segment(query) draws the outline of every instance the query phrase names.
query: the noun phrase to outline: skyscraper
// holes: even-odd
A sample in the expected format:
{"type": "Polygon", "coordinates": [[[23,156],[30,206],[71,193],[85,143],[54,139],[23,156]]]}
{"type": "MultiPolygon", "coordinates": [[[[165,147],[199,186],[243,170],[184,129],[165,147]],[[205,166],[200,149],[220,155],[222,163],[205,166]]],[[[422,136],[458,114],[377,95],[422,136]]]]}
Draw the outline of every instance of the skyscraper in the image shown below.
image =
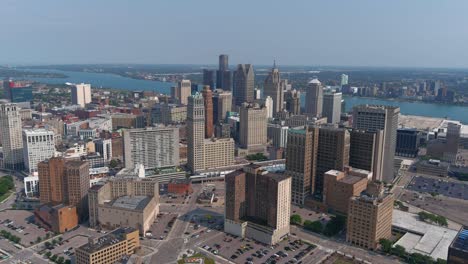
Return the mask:
{"type": "Polygon", "coordinates": [[[266,78],[264,82],[264,92],[263,90],[264,97],[270,96],[273,100],[273,115],[282,110],[283,108],[284,98],[284,94],[281,85],[280,73],[275,63],[273,67],[266,78]]]}
{"type": "Polygon", "coordinates": [[[341,86],[347,85],[348,83],[348,75],[344,74],[342,74],[341,77],[341,83],[340,81],[341,86]]]}
{"type": "Polygon", "coordinates": [[[314,193],[318,194],[322,194],[323,189],[324,175],[328,170],[334,170],[343,171],[349,164],[350,138],[349,133],[346,129],[338,128],[331,126],[324,126],[319,129],[318,149],[315,188],[314,193]]]}
{"type": "Polygon", "coordinates": [[[184,80],[186,79],[179,81],[178,84],[176,92],[176,98],[173,98],[178,100],[180,104],[187,105],[188,101],[187,97],[188,98],[191,95],[192,87],[191,88],[192,85],[190,80],[184,80]]]}
{"type": "Polygon", "coordinates": [[[38,163],[54,156],[55,150],[55,139],[54,132],[44,129],[24,129],[22,135],[24,149],[23,152],[25,167],[30,173],[37,172],[38,168],[37,167],[38,163]]]}
{"type": "Polygon", "coordinates": [[[240,109],[240,127],[239,142],[242,148],[248,149],[248,152],[255,153],[264,151],[267,141],[267,111],[266,107],[256,104],[243,103],[240,109]]]}
{"type": "Polygon", "coordinates": [[[306,197],[314,192],[317,161],[318,142],[319,134],[319,129],[315,127],[306,127],[304,128],[289,129],[288,134],[288,145],[286,149],[287,154],[286,165],[286,170],[285,174],[292,177],[292,204],[303,205],[306,197]]]}
{"type": "Polygon", "coordinates": [[[290,113],[294,115],[300,115],[301,113],[300,96],[300,92],[296,90],[289,90],[286,94],[286,99],[285,97],[286,105],[286,110],[290,113]]]}
{"type": "Polygon", "coordinates": [[[188,98],[187,117],[187,152],[188,166],[193,172],[198,171],[204,169],[204,145],[205,127],[204,120],[205,116],[204,109],[204,98],[200,93],[196,93],[188,98]]]}
{"type": "Polygon", "coordinates": [[[207,69],[203,69],[203,85],[208,85],[212,90],[215,89],[215,71],[213,70],[207,69]]]}
{"type": "Polygon", "coordinates": [[[230,91],[225,91],[221,89],[215,89],[213,95],[213,120],[215,124],[217,124],[225,121],[228,111],[229,113],[232,109],[232,92],[230,91]]]}
{"type": "Polygon", "coordinates": [[[219,55],[219,70],[221,71],[225,71],[229,70],[228,55],[224,54],[220,54],[222,55],[219,55]]]}
{"type": "Polygon", "coordinates": [[[254,101],[254,72],[252,64],[239,64],[234,74],[234,84],[233,91],[234,101],[236,106],[241,106],[245,102],[250,103],[254,101]]]}
{"type": "Polygon", "coordinates": [[[378,130],[373,132],[371,131],[367,131],[354,129],[350,131],[350,153],[349,164],[352,168],[356,168],[365,170],[369,171],[373,173],[373,180],[382,180],[382,172],[383,162],[382,158],[383,148],[383,130],[378,130]]]}
{"type": "Polygon", "coordinates": [[[90,103],[92,99],[91,96],[91,85],[82,83],[80,84],[76,84],[71,87],[71,98],[72,104],[76,105],[80,105],[81,107],[85,107],[86,104],[90,103]]]}
{"type": "Polygon", "coordinates": [[[231,72],[229,69],[228,59],[228,55],[219,55],[219,68],[216,73],[216,88],[220,88],[224,90],[231,90],[231,81],[232,77],[231,76],[231,72]]]}
{"type": "Polygon", "coordinates": [[[2,142],[3,152],[3,156],[4,168],[12,170],[20,170],[24,168],[23,152],[22,129],[22,124],[19,107],[15,104],[2,104],[0,107],[0,129],[2,142]]]}
{"type": "Polygon", "coordinates": [[[274,116],[274,106],[273,99],[269,96],[268,96],[264,99],[265,103],[264,104],[267,111],[267,118],[273,118],[274,116]]]}
{"type": "Polygon", "coordinates": [[[394,160],[396,145],[397,132],[400,109],[399,107],[389,106],[365,105],[360,105],[353,108],[353,127],[362,130],[367,130],[373,132],[380,130],[383,130],[383,143],[384,147],[382,157],[383,162],[382,171],[382,180],[388,183],[392,182],[394,178],[394,160]]]}
{"type": "Polygon", "coordinates": [[[305,113],[311,117],[320,117],[322,116],[323,94],[323,89],[321,83],[318,79],[312,79],[308,84],[306,91],[305,113]]]}
{"type": "Polygon", "coordinates": [[[205,113],[205,138],[209,138],[213,137],[214,130],[213,123],[213,95],[212,91],[208,85],[205,85],[203,89],[202,94],[204,99],[205,113]]]}
{"type": "Polygon", "coordinates": [[[342,93],[328,93],[323,96],[323,117],[327,117],[327,123],[334,124],[336,124],[340,122],[341,111],[341,107],[342,93]]]}

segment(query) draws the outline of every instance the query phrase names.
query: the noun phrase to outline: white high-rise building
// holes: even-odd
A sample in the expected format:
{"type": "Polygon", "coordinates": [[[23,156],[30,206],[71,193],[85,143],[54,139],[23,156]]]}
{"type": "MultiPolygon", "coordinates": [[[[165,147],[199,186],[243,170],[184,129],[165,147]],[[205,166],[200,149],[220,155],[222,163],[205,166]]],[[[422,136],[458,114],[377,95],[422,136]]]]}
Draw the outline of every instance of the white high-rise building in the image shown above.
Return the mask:
{"type": "Polygon", "coordinates": [[[53,131],[48,130],[40,128],[41,129],[24,129],[22,134],[23,146],[23,154],[25,169],[31,173],[38,172],[38,163],[54,156],[55,150],[55,136],[53,131]]]}
{"type": "Polygon", "coordinates": [[[20,170],[24,168],[23,155],[23,143],[21,135],[22,133],[22,123],[20,113],[20,108],[15,104],[8,103],[0,105],[0,131],[2,140],[3,154],[3,160],[4,168],[14,170],[20,170]]]}
{"type": "Polygon", "coordinates": [[[145,169],[178,166],[179,164],[179,129],[176,127],[151,127],[140,129],[128,129],[124,130],[124,159],[126,168],[134,168],[138,164],[144,164],[145,169]]]}
{"type": "Polygon", "coordinates": [[[86,104],[90,103],[92,99],[91,94],[91,85],[82,83],[80,84],[76,84],[71,87],[71,96],[72,104],[76,105],[80,105],[81,107],[85,107],[86,104]]]}
{"type": "Polygon", "coordinates": [[[322,117],[323,93],[323,88],[320,81],[317,79],[312,79],[308,84],[306,91],[305,113],[309,116],[312,117],[322,117]]]}
{"type": "Polygon", "coordinates": [[[273,118],[274,110],[274,104],[273,99],[269,96],[268,95],[265,99],[265,105],[267,112],[267,118],[273,118]]]}
{"type": "Polygon", "coordinates": [[[178,89],[177,93],[179,97],[178,99],[179,99],[180,104],[187,105],[188,101],[188,98],[191,94],[191,81],[189,80],[184,80],[186,79],[179,81],[178,85],[177,89],[178,89]]]}
{"type": "Polygon", "coordinates": [[[95,144],[95,148],[96,152],[100,153],[101,157],[103,157],[105,161],[110,162],[112,159],[112,140],[110,139],[99,139],[94,142],[95,144]]]}
{"type": "Polygon", "coordinates": [[[345,74],[342,74],[341,77],[341,86],[349,84],[348,83],[348,78],[349,76],[345,74]]]}
{"type": "Polygon", "coordinates": [[[342,93],[328,93],[330,94],[325,94],[323,97],[323,108],[322,115],[327,118],[327,123],[334,124],[340,123],[341,109],[342,93]]]}
{"type": "Polygon", "coordinates": [[[25,194],[27,197],[31,197],[38,196],[39,194],[39,177],[37,176],[29,176],[24,178],[24,188],[25,194]]]}

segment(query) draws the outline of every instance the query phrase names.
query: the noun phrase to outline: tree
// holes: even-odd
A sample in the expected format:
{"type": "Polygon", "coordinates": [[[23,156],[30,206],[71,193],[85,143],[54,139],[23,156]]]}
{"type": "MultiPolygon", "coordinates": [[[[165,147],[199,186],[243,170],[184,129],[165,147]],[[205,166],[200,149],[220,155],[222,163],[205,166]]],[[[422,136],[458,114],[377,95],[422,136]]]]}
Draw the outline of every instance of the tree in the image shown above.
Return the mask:
{"type": "Polygon", "coordinates": [[[61,256],[57,259],[57,263],[59,264],[63,264],[64,262],[64,258],[65,257],[61,256]]]}
{"type": "Polygon", "coordinates": [[[45,243],[45,247],[48,248],[50,248],[51,244],[49,241],[46,241],[45,243]]]}
{"type": "Polygon", "coordinates": [[[331,217],[331,219],[326,225],[324,229],[323,234],[327,236],[333,236],[337,234],[342,230],[344,229],[346,222],[346,217],[339,215],[338,215],[334,217],[331,217]]]}
{"type": "Polygon", "coordinates": [[[55,254],[51,256],[50,259],[51,260],[54,262],[57,260],[57,254],[56,256],[55,254]]]}
{"type": "Polygon", "coordinates": [[[304,228],[307,230],[317,233],[321,233],[323,230],[323,226],[321,222],[317,220],[317,221],[312,222],[312,221],[307,220],[305,221],[304,222],[304,228]]]}
{"type": "Polygon", "coordinates": [[[66,259],[68,260],[65,260],[64,264],[71,264],[71,260],[70,259],[66,259]]]}
{"type": "Polygon", "coordinates": [[[302,219],[300,215],[296,214],[295,214],[291,216],[290,219],[291,224],[300,225],[302,224],[302,219]]]}
{"type": "Polygon", "coordinates": [[[45,254],[46,257],[49,258],[50,258],[51,254],[50,250],[49,252],[48,250],[45,254]]]}
{"type": "Polygon", "coordinates": [[[62,242],[63,240],[62,236],[61,238],[60,236],[58,239],[59,242],[62,242]]]}
{"type": "Polygon", "coordinates": [[[382,239],[379,240],[380,246],[381,244],[382,251],[386,253],[390,253],[392,249],[392,242],[390,240],[382,238],[382,239]]]}
{"type": "Polygon", "coordinates": [[[37,237],[36,240],[37,244],[38,243],[42,241],[42,238],[41,237],[37,237]]]}
{"type": "Polygon", "coordinates": [[[394,246],[391,250],[391,252],[392,254],[402,258],[403,257],[406,255],[406,252],[405,248],[400,245],[398,245],[394,246]]]}
{"type": "Polygon", "coordinates": [[[109,164],[110,167],[113,168],[117,167],[118,163],[116,160],[112,159],[109,164]]]}

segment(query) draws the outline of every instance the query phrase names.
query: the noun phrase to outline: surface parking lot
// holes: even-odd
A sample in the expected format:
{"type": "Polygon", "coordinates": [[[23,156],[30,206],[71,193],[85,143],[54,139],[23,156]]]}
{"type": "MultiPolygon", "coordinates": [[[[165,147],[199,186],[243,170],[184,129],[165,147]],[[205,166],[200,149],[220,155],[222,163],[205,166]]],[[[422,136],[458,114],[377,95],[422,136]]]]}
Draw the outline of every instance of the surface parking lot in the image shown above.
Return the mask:
{"type": "Polygon", "coordinates": [[[315,246],[307,244],[299,240],[291,238],[284,240],[275,246],[271,246],[260,243],[250,239],[243,239],[232,235],[224,234],[225,235],[215,237],[204,242],[200,247],[216,255],[220,255],[224,258],[236,263],[272,263],[308,263],[307,260],[308,256],[313,253],[315,246]]]}
{"type": "Polygon", "coordinates": [[[171,230],[173,225],[169,223],[176,220],[177,216],[176,214],[159,214],[157,218],[149,230],[150,233],[151,231],[151,235],[149,237],[156,239],[161,239],[159,240],[165,239],[171,230]]]}
{"type": "MultiPolygon", "coordinates": [[[[20,243],[24,246],[29,246],[33,243],[37,243],[37,238],[40,237],[43,241],[46,237],[47,231],[40,227],[39,227],[32,223],[33,219],[33,213],[28,211],[22,210],[8,210],[0,212],[0,230],[4,230],[20,238],[21,239],[20,243]]],[[[52,236],[52,233],[48,234],[52,236]]]]}
{"type": "Polygon", "coordinates": [[[459,183],[442,179],[437,179],[426,177],[421,176],[417,176],[413,178],[413,179],[407,187],[407,189],[414,191],[440,194],[449,197],[461,199],[468,200],[468,184],[459,183]]]}

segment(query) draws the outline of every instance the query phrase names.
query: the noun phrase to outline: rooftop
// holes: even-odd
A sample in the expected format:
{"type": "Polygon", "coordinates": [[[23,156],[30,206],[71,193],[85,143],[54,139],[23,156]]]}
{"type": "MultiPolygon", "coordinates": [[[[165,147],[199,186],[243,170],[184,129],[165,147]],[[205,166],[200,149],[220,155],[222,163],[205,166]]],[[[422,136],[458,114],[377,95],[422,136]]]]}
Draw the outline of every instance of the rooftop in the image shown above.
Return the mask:
{"type": "Polygon", "coordinates": [[[143,210],[148,204],[152,198],[153,197],[145,196],[122,196],[117,198],[110,202],[110,204],[114,207],[115,207],[132,210],[143,210]]]}
{"type": "Polygon", "coordinates": [[[125,240],[126,239],[125,235],[136,231],[136,229],[129,227],[124,227],[126,228],[121,228],[117,229],[106,235],[102,237],[97,239],[96,238],[94,242],[89,242],[86,244],[80,247],[80,249],[85,251],[89,253],[93,253],[101,250],[109,246],[125,240]]]}
{"type": "Polygon", "coordinates": [[[358,182],[362,180],[367,180],[367,178],[357,177],[359,176],[346,175],[348,176],[346,176],[341,180],[340,181],[347,184],[353,184],[358,182]]]}
{"type": "Polygon", "coordinates": [[[460,231],[458,233],[455,239],[451,245],[452,248],[455,248],[459,250],[466,251],[468,252],[468,227],[462,227],[460,231]]]}

